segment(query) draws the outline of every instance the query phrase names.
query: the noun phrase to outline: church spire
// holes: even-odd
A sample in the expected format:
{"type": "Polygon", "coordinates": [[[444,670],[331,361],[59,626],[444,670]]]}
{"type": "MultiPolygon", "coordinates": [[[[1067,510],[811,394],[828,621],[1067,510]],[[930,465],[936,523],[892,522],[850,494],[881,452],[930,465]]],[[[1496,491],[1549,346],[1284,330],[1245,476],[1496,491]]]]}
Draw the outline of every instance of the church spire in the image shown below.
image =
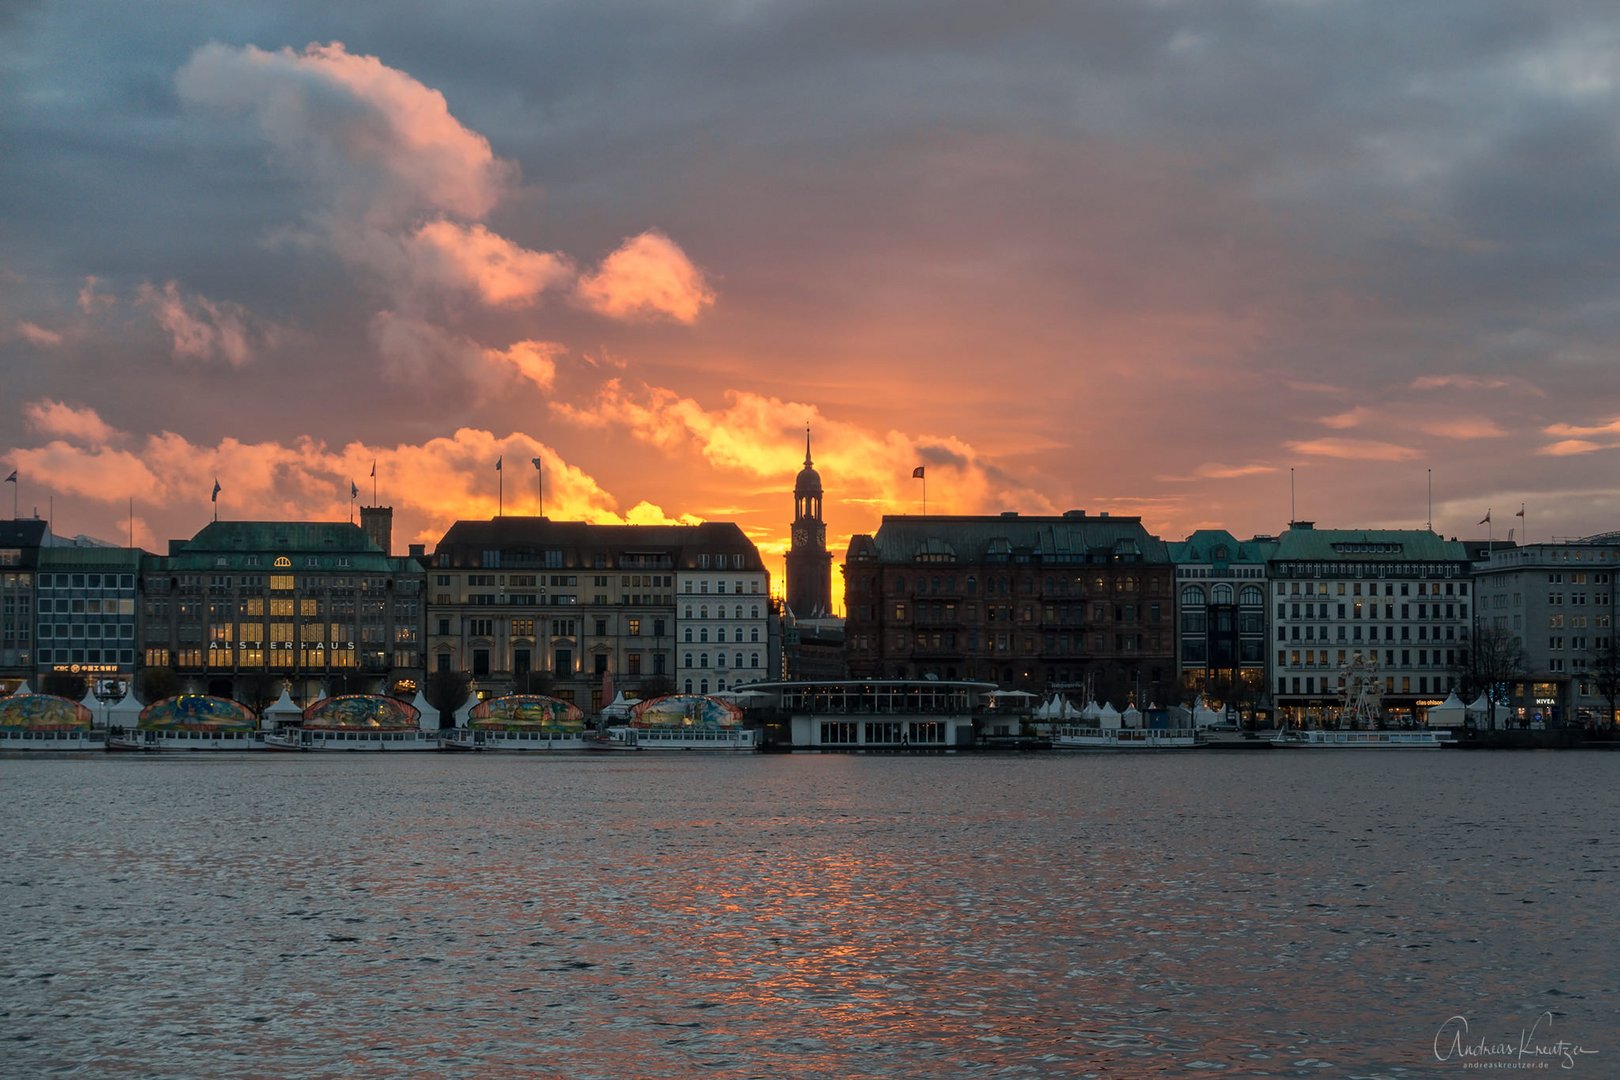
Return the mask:
{"type": "Polygon", "coordinates": [[[806,468],[812,467],[810,430],[810,426],[807,422],[806,427],[806,456],[804,464],[806,468]]]}

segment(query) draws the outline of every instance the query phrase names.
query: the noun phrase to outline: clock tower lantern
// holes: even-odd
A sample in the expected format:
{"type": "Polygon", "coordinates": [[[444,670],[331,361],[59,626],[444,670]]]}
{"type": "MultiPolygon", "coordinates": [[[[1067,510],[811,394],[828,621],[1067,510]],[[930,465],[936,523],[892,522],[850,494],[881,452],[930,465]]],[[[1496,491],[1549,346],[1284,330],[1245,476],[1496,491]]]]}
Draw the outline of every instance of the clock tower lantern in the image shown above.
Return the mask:
{"type": "Polygon", "coordinates": [[[797,476],[794,493],[794,517],[791,530],[791,546],[786,558],[786,597],[788,605],[799,618],[823,617],[832,614],[831,595],[831,555],[826,548],[826,531],[823,516],[823,492],[821,480],[812,463],[809,427],[806,431],[806,454],[803,468],[797,476]]]}

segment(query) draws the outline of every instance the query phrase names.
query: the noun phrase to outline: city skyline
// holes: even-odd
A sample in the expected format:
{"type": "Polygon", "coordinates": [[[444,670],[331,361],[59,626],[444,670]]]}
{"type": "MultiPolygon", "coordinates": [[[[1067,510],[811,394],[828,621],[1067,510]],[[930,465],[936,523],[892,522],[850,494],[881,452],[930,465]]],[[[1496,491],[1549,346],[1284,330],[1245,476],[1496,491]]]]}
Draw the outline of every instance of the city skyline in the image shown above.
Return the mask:
{"type": "Polygon", "coordinates": [[[22,514],[52,510],[56,532],[126,539],[156,552],[220,518],[342,521],[371,498],[395,508],[395,545],[434,543],[454,520],[534,513],[539,458],[547,516],[607,523],[736,521],[762,550],[779,593],[806,424],[812,427],[834,559],[887,513],[921,513],[923,466],[930,514],[1115,512],[1170,540],[1204,527],[1276,534],[1292,516],[1334,527],[1423,527],[1464,535],[1551,539],[1609,531],[1620,517],[1620,381],[1612,376],[1620,150],[1613,139],[1620,16],[1600,5],[1450,4],[1380,10],[1259,2],[1222,8],[1126,3],[1030,14],[965,5],[797,11],[718,4],[675,12],[650,3],[411,11],[381,6],[33,6],[0,18],[0,368],[0,462],[22,514]]]}

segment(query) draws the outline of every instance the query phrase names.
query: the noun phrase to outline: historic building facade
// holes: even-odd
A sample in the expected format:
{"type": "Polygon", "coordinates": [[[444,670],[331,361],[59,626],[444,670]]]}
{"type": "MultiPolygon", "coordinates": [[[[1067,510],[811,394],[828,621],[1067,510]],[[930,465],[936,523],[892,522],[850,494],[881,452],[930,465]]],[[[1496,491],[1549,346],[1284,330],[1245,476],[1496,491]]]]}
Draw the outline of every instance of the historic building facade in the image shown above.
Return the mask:
{"type": "Polygon", "coordinates": [[[1615,722],[1593,671],[1613,662],[1616,618],[1620,618],[1620,589],[1615,588],[1620,569],[1620,533],[1610,533],[1574,541],[1489,549],[1473,568],[1477,608],[1473,634],[1485,631],[1509,637],[1522,653],[1522,676],[1508,682],[1497,722],[1517,726],[1597,725],[1615,722]]]}
{"type": "Polygon", "coordinates": [[[1240,542],[1227,530],[1208,529],[1195,532],[1184,541],[1166,544],[1175,567],[1179,666],[1182,691],[1187,701],[1202,693],[1210,704],[1231,706],[1245,712],[1253,711],[1266,692],[1267,650],[1267,561],[1277,545],[1275,538],[1259,537],[1240,542]]]}
{"type": "Polygon", "coordinates": [[[799,618],[818,619],[832,616],[834,612],[831,593],[831,554],[827,548],[825,523],[823,515],[823,490],[820,476],[813,466],[809,433],[807,429],[804,467],[796,478],[794,494],[794,515],[791,527],[791,546],[785,558],[787,607],[799,618]]]}
{"type": "Polygon", "coordinates": [[[853,537],[843,566],[846,582],[846,645],[851,678],[927,678],[985,680],[1038,694],[1057,688],[1115,703],[1168,704],[1177,694],[1172,564],[1165,543],[1145,530],[1139,518],[1069,512],[1061,516],[886,516],[876,534],[853,537]]]}
{"type": "Polygon", "coordinates": [[[140,664],[173,669],[184,689],[230,696],[254,707],[278,695],[283,682],[297,701],[343,692],[414,694],[422,677],[423,568],[416,560],[389,556],[358,526],[349,523],[220,521],[209,524],[189,541],[174,541],[168,555],[144,558],[140,578],[140,664]]]}
{"type": "Polygon", "coordinates": [[[605,704],[603,690],[655,688],[712,692],[764,674],[769,666],[769,578],[756,548],[734,523],[708,523],[692,526],[607,526],[534,517],[503,517],[452,524],[428,562],[427,646],[430,671],[466,673],[481,696],[539,687],[592,712],[605,704]]]}
{"type": "Polygon", "coordinates": [[[0,696],[8,695],[35,676],[35,633],[36,575],[40,553],[47,534],[46,522],[36,519],[0,520],[0,696]]]}
{"type": "Polygon", "coordinates": [[[73,544],[41,548],[37,573],[36,690],[44,687],[47,676],[81,677],[104,697],[120,697],[133,683],[137,670],[138,580],[145,553],[139,549],[101,545],[73,544]]]}
{"type": "Polygon", "coordinates": [[[1344,705],[1346,680],[1354,672],[1355,682],[1375,681],[1380,691],[1377,706],[1390,725],[1422,721],[1428,708],[1439,704],[1457,684],[1459,650],[1466,645],[1474,608],[1465,545],[1425,530],[1319,530],[1310,522],[1295,522],[1279,539],[1266,568],[1271,584],[1272,646],[1271,693],[1278,720],[1295,725],[1335,724],[1344,705]]]}

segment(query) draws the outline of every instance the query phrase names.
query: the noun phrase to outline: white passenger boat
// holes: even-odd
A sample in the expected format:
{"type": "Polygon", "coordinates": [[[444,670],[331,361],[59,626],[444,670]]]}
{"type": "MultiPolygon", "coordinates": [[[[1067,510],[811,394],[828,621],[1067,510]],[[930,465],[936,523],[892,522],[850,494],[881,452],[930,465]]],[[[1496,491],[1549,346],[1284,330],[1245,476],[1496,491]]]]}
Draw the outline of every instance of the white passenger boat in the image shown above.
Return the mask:
{"type": "Polygon", "coordinates": [[[303,711],[301,724],[287,726],[263,738],[267,749],[282,751],[382,752],[429,751],[439,750],[438,731],[421,730],[421,713],[412,704],[384,695],[355,694],[319,699],[303,711]]]}
{"type": "Polygon", "coordinates": [[[1272,739],[1273,746],[1279,748],[1332,749],[1432,749],[1454,744],[1455,740],[1449,732],[1437,730],[1358,730],[1284,729],[1272,739]]]}
{"type": "Polygon", "coordinates": [[[717,727],[713,728],[657,726],[651,727],[615,726],[589,740],[587,748],[595,750],[698,751],[727,752],[755,752],[760,749],[759,732],[755,729],[736,727],[717,727]]]}
{"type": "Polygon", "coordinates": [[[257,751],[265,748],[256,713],[245,705],[231,699],[201,694],[183,694],[153,702],[143,708],[134,728],[112,728],[105,743],[107,751],[257,751]]]}
{"type": "Polygon", "coordinates": [[[289,727],[263,737],[263,744],[267,749],[279,751],[344,751],[367,752],[435,751],[439,749],[438,734],[412,729],[392,730],[289,727]]]}
{"type": "Polygon", "coordinates": [[[27,693],[0,699],[0,752],[25,751],[61,752],[104,749],[105,731],[94,730],[92,712],[81,703],[53,695],[27,693]]]}
{"type": "Polygon", "coordinates": [[[583,712],[572,703],[548,696],[522,694],[489,699],[476,704],[468,713],[468,726],[439,734],[439,743],[443,749],[453,751],[543,752],[583,751],[587,747],[583,712]]]}
{"type": "Polygon", "coordinates": [[[757,752],[761,747],[760,732],[743,726],[743,710],[732,701],[715,696],[691,694],[671,694],[638,702],[630,710],[630,724],[610,726],[590,739],[588,748],[596,750],[693,751],[714,752],[757,752]]]}
{"type": "Polygon", "coordinates": [[[1063,725],[1054,729],[1051,740],[1052,747],[1058,750],[1104,752],[1143,751],[1167,751],[1196,749],[1203,745],[1195,729],[1115,728],[1080,725],[1063,725]]]}

